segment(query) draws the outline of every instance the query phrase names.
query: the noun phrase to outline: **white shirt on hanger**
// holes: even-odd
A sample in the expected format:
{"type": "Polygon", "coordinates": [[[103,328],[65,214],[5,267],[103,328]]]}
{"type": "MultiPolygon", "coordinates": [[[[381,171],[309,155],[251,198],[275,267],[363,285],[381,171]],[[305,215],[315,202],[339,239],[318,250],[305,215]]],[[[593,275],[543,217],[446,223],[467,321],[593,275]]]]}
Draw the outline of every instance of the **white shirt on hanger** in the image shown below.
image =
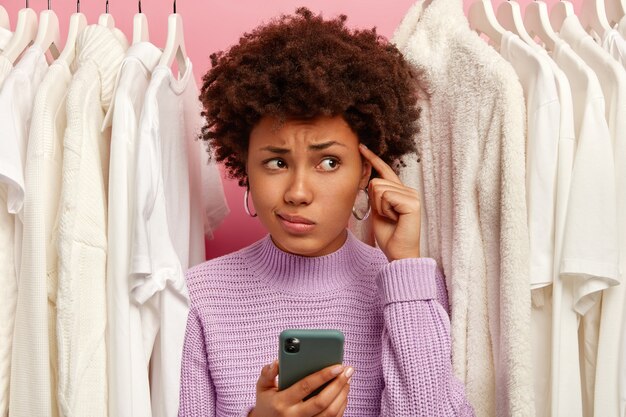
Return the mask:
{"type": "Polygon", "coordinates": [[[108,416],[106,353],[106,309],[107,195],[110,137],[110,130],[101,131],[104,116],[111,102],[116,78],[127,47],[124,37],[104,26],[90,24],[78,36],[76,47],[78,68],[71,82],[67,99],[67,128],[65,133],[58,235],[59,265],[57,301],[58,391],[59,406],[62,415],[98,417],[108,416]]]}
{"type": "Polygon", "coordinates": [[[135,198],[135,166],[139,120],[152,71],[158,63],[162,51],[148,42],[141,42],[129,48],[119,71],[113,101],[106,115],[103,128],[112,127],[108,187],[109,197],[108,204],[107,305],[108,369],[109,391],[108,401],[110,414],[120,417],[151,416],[150,390],[148,371],[150,357],[146,355],[146,350],[142,335],[141,306],[130,299],[129,282],[129,271],[130,247],[135,198]]]}
{"type": "Polygon", "coordinates": [[[21,249],[22,223],[20,218],[24,197],[24,170],[30,122],[35,93],[48,68],[43,51],[37,47],[31,47],[23,55],[20,61],[8,75],[0,91],[0,124],[2,133],[0,135],[0,289],[0,339],[4,341],[0,346],[0,415],[6,415],[9,399],[9,386],[11,367],[12,345],[17,297],[21,249]]]}
{"type": "MultiPolygon", "coordinates": [[[[575,15],[564,20],[560,33],[562,37],[596,73],[605,98],[605,114],[611,137],[615,164],[618,232],[620,255],[620,268],[622,272],[626,263],[626,181],[626,110],[626,73],[620,64],[616,61],[586,33],[575,15]]],[[[622,320],[615,318],[624,316],[624,284],[620,275],[620,284],[603,290],[595,378],[594,415],[609,417],[619,417],[620,413],[618,405],[620,396],[619,369],[615,364],[620,363],[622,320]]],[[[626,361],[626,352],[623,357],[626,361]]]]}
{"type": "MultiPolygon", "coordinates": [[[[559,96],[558,83],[553,65],[547,54],[536,51],[511,32],[506,31],[503,35],[498,49],[501,55],[511,63],[517,74],[524,91],[526,107],[527,136],[526,141],[526,193],[530,247],[530,288],[534,290],[533,299],[540,297],[541,303],[533,303],[531,327],[533,331],[533,351],[535,398],[535,408],[537,417],[549,416],[551,385],[550,335],[551,315],[544,312],[549,310],[543,296],[543,288],[553,283],[553,276],[555,243],[554,239],[556,218],[555,214],[557,194],[558,154],[561,137],[561,108],[559,96]]],[[[570,88],[566,80],[566,89],[570,88]]]]}
{"type": "Polygon", "coordinates": [[[539,54],[512,32],[505,31],[498,49],[503,58],[511,63],[517,74],[524,91],[526,107],[526,194],[530,247],[530,278],[531,288],[539,288],[552,283],[552,273],[554,242],[554,217],[545,213],[554,213],[555,201],[554,187],[556,183],[560,106],[554,76],[546,57],[539,54]]]}
{"type": "Polygon", "coordinates": [[[141,115],[137,157],[135,190],[137,198],[134,217],[131,264],[131,290],[136,302],[148,304],[146,310],[155,313],[151,319],[146,314],[142,316],[146,345],[152,346],[149,341],[154,339],[154,350],[151,355],[151,387],[153,416],[177,416],[179,400],[180,364],[184,339],[184,327],[179,324],[186,320],[188,312],[188,295],[183,272],[188,268],[205,260],[204,249],[205,214],[218,212],[213,219],[215,227],[227,212],[223,192],[210,196],[209,207],[201,207],[205,201],[202,175],[215,175],[215,181],[221,181],[215,166],[201,166],[201,161],[208,158],[203,145],[196,140],[202,122],[199,109],[198,92],[193,75],[191,62],[187,60],[187,71],[177,80],[169,67],[160,64],[155,68],[145,98],[144,107],[141,115]]]}
{"type": "Polygon", "coordinates": [[[51,236],[56,224],[59,197],[61,192],[61,174],[63,151],[63,139],[66,126],[66,114],[65,107],[67,91],[72,77],[70,68],[65,60],[57,60],[51,65],[37,91],[33,107],[25,169],[24,224],[20,280],[17,305],[13,350],[11,385],[11,416],[58,416],[56,377],[54,373],[57,367],[56,325],[57,247],[51,236]]]}
{"type": "Polygon", "coordinates": [[[576,312],[582,316],[596,303],[601,290],[617,283],[618,273],[614,167],[610,133],[604,117],[604,99],[597,76],[563,40],[556,43],[552,57],[568,77],[572,90],[576,139],[576,146],[567,207],[567,217],[564,225],[561,259],[559,270],[562,287],[554,306],[553,351],[554,386],[558,391],[553,397],[553,415],[582,416],[583,399],[581,395],[581,372],[577,371],[579,363],[578,334],[578,317],[576,312]]]}

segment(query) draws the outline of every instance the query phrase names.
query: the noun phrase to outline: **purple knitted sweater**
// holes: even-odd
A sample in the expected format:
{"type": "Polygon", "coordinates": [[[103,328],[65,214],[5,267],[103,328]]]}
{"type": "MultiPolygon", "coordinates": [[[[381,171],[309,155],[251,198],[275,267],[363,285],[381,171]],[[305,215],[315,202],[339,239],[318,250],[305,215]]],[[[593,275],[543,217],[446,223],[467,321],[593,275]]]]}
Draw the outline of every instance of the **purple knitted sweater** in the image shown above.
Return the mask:
{"type": "Polygon", "coordinates": [[[473,412],[465,397],[463,385],[452,375],[447,296],[442,275],[431,258],[417,258],[388,262],[381,250],[367,246],[348,231],[348,238],[340,250],[325,256],[308,258],[287,253],[277,248],[268,236],[237,252],[204,263],[187,271],[187,281],[191,302],[183,351],[179,417],[245,417],[255,404],[255,385],[262,367],[278,357],[278,334],[285,328],[337,328],[345,334],[344,363],[355,369],[344,417],[412,416],[473,416],[473,412]]]}

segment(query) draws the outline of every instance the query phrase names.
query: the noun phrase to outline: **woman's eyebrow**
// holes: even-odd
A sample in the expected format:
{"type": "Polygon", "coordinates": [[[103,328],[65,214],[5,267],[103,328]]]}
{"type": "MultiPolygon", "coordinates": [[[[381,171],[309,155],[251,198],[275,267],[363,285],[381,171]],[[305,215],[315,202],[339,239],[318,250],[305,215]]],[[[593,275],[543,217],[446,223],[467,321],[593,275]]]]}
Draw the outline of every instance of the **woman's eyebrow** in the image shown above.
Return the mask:
{"type": "Polygon", "coordinates": [[[261,148],[259,149],[262,151],[267,151],[278,154],[285,154],[290,153],[290,150],[286,148],[282,148],[269,145],[261,148]]]}
{"type": "Polygon", "coordinates": [[[338,145],[340,146],[347,147],[344,144],[336,141],[328,141],[330,142],[326,142],[317,144],[309,145],[309,149],[312,150],[323,150],[328,148],[334,145],[338,145]]]}
{"type": "MultiPolygon", "coordinates": [[[[309,145],[308,149],[316,151],[324,150],[332,146],[337,145],[341,146],[346,147],[344,144],[336,141],[331,141],[315,144],[309,145]]],[[[283,148],[270,145],[260,148],[261,151],[267,151],[278,154],[287,154],[291,152],[291,150],[287,148],[283,148]]]]}

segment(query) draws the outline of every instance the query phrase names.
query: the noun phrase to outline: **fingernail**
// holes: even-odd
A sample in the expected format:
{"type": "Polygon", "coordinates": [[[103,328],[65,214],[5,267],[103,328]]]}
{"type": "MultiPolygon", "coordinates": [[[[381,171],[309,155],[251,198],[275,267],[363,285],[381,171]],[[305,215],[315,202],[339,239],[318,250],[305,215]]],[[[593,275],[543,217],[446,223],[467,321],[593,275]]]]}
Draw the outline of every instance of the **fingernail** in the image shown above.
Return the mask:
{"type": "Polygon", "coordinates": [[[331,374],[334,375],[339,375],[343,370],[344,369],[342,365],[336,365],[335,367],[331,368],[331,374]]]}
{"type": "Polygon", "coordinates": [[[269,371],[273,371],[275,367],[275,362],[272,362],[269,366],[269,371]]]}
{"type": "Polygon", "coordinates": [[[359,146],[364,149],[368,149],[367,146],[362,143],[360,143],[359,146]]]}
{"type": "Polygon", "coordinates": [[[277,388],[279,384],[279,379],[278,374],[274,379],[274,383],[277,388]]]}
{"type": "Polygon", "coordinates": [[[350,379],[349,377],[346,383],[349,385],[351,382],[351,378],[352,380],[351,376],[350,379]]]}
{"type": "Polygon", "coordinates": [[[349,378],[353,375],[354,371],[355,370],[351,367],[348,367],[345,372],[345,376],[348,378],[349,378]]]}

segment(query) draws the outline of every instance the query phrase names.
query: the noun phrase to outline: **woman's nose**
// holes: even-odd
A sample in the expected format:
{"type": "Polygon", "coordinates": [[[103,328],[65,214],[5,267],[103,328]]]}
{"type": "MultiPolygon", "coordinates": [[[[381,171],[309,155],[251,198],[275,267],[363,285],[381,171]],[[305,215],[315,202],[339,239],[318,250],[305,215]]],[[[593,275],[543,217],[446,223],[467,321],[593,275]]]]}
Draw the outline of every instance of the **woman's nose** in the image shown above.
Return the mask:
{"type": "Polygon", "coordinates": [[[311,203],[313,194],[311,189],[311,185],[307,178],[306,172],[298,172],[293,175],[288,184],[284,194],[285,203],[286,202],[292,205],[307,205],[311,203]]]}

